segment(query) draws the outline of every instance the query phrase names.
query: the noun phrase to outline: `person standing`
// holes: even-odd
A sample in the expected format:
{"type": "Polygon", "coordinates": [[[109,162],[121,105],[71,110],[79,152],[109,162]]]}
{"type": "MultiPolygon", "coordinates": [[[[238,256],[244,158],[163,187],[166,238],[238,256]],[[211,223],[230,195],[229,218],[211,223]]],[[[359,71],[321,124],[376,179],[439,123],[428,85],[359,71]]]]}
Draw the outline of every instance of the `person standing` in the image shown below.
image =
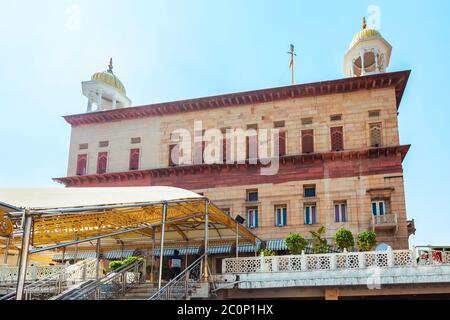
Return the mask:
{"type": "Polygon", "coordinates": [[[178,250],[174,250],[174,254],[170,260],[171,278],[172,279],[173,279],[180,274],[181,270],[181,261],[182,263],[181,257],[178,250]]]}

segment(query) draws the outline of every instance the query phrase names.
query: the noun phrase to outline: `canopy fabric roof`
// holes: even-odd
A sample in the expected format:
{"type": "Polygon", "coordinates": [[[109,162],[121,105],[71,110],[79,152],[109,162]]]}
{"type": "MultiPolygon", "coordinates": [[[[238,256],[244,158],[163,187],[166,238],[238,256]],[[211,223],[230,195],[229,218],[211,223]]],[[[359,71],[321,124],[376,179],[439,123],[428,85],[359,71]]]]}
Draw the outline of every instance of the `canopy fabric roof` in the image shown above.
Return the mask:
{"type": "Polygon", "coordinates": [[[55,209],[118,204],[152,202],[158,202],[185,199],[200,199],[204,197],[188,190],[172,187],[156,186],[154,187],[118,187],[84,188],[0,188],[0,201],[7,205],[19,208],[42,209],[55,209]]]}
{"type": "MultiPolygon", "coordinates": [[[[153,236],[158,243],[161,238],[163,204],[168,203],[165,233],[165,244],[181,242],[185,244],[202,242],[204,238],[206,202],[206,198],[190,191],[171,187],[138,187],[112,188],[54,188],[0,189],[0,202],[20,208],[30,208],[35,215],[33,223],[32,236],[32,246],[36,247],[56,244],[106,235],[127,230],[134,231],[106,237],[101,240],[102,245],[109,247],[128,245],[148,247],[153,241],[153,236]]],[[[236,228],[238,228],[240,241],[254,243],[257,239],[252,233],[210,202],[208,206],[209,228],[209,240],[214,241],[230,240],[235,238],[236,228]]],[[[18,219],[19,215],[10,214],[18,219]]],[[[19,239],[14,239],[17,244],[19,239]]]]}

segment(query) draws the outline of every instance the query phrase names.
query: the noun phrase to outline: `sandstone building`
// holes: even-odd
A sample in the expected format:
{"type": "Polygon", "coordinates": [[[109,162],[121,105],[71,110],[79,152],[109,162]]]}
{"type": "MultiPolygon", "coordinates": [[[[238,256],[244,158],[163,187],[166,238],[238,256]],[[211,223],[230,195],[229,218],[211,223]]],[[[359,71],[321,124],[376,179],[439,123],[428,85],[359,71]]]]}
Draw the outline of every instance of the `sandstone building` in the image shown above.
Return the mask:
{"type": "MultiPolygon", "coordinates": [[[[54,179],[68,187],[153,186],[175,186],[202,193],[233,216],[239,214],[246,219],[245,223],[262,239],[275,243],[292,232],[297,232],[308,238],[309,232],[323,225],[327,228],[327,236],[331,237],[339,228],[344,227],[356,232],[372,229],[377,232],[378,241],[391,245],[395,249],[408,247],[408,237],[415,231],[413,221],[408,221],[406,212],[402,163],[410,147],[399,142],[398,109],[411,71],[385,72],[389,65],[392,48],[379,32],[364,26],[354,38],[344,59],[344,78],[335,80],[221,95],[217,96],[132,107],[123,85],[113,72],[111,64],[107,71],[94,74],[91,81],[83,82],[83,93],[88,99],[88,112],[64,117],[72,128],[67,176],[54,179]],[[260,175],[261,163],[217,163],[175,164],[170,155],[176,146],[170,135],[179,128],[189,129],[194,138],[194,121],[202,121],[203,129],[215,128],[224,131],[228,128],[279,129],[279,171],[274,175],[260,175]]],[[[225,138],[222,143],[224,154],[230,152],[225,138]]],[[[195,150],[205,150],[206,143],[195,144],[195,150]]]]}

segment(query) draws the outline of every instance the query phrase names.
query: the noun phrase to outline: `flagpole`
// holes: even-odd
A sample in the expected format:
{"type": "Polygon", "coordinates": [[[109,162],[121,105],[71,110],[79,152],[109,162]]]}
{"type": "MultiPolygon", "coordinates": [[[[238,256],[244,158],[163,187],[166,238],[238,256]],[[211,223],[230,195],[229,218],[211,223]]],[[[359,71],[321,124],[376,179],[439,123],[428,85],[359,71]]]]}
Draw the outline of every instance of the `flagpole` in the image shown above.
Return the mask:
{"type": "Polygon", "coordinates": [[[290,52],[287,53],[290,54],[291,60],[290,58],[290,63],[289,65],[291,69],[292,79],[292,85],[296,84],[295,83],[294,76],[294,56],[296,56],[296,54],[294,52],[294,46],[292,43],[290,46],[290,52]]]}

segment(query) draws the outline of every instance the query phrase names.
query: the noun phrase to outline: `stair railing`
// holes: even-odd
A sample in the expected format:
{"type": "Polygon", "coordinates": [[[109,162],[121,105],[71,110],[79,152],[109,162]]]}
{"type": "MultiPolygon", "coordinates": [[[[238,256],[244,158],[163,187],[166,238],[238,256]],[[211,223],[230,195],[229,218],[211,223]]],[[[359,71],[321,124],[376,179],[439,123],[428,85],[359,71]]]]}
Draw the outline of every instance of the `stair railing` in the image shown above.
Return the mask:
{"type": "Polygon", "coordinates": [[[170,300],[174,295],[174,293],[178,293],[183,292],[183,293],[180,299],[188,299],[190,292],[190,276],[194,274],[198,277],[199,281],[201,277],[202,264],[205,254],[202,255],[188,267],[184,270],[155,293],[147,300],[170,300]],[[178,289],[178,291],[174,290],[178,289]]]}
{"type": "Polygon", "coordinates": [[[145,275],[145,270],[143,270],[145,265],[144,260],[140,259],[130,264],[121,267],[114,271],[110,272],[101,278],[78,288],[61,293],[60,295],[51,300],[109,300],[114,299],[123,294],[136,284],[140,282],[145,275]]]}

